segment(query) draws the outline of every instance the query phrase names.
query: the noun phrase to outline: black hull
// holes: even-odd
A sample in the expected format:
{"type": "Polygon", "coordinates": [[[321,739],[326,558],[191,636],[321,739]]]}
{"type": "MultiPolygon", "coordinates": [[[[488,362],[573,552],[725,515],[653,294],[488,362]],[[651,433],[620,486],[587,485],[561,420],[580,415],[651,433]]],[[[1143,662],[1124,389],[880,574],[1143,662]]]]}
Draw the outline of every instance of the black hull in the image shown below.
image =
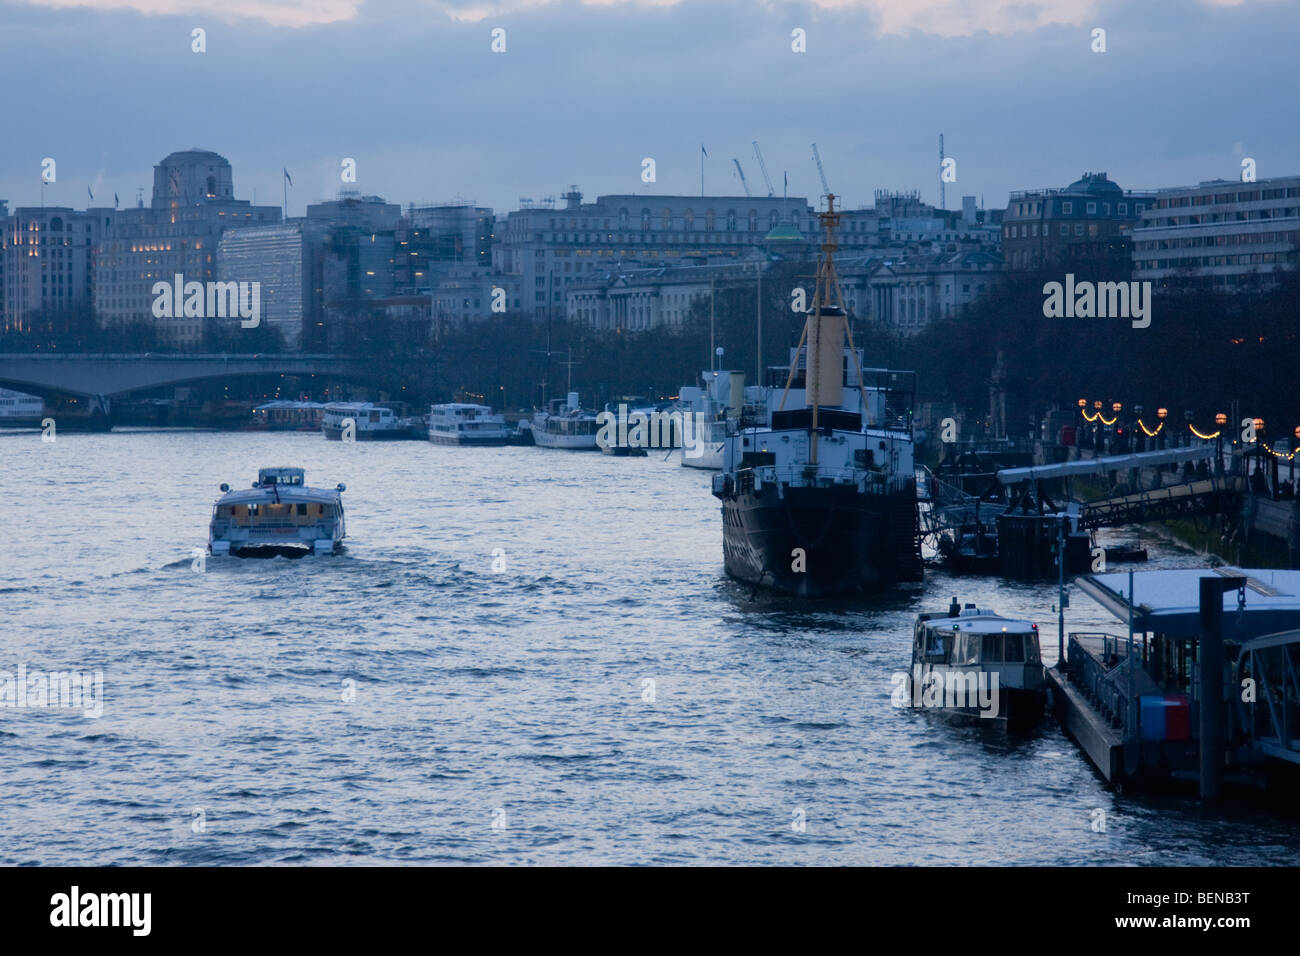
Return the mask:
{"type": "Polygon", "coordinates": [[[727,573],[736,579],[802,597],[824,597],[876,590],[901,582],[922,580],[918,536],[915,492],[886,495],[862,494],[853,486],[791,488],[767,484],[759,490],[722,497],[724,562],[727,573]],[[803,560],[800,571],[796,548],[802,550],[803,560]]]}
{"type": "Polygon", "coordinates": [[[999,688],[999,712],[991,716],[985,716],[977,707],[921,707],[917,709],[930,711],[946,719],[957,723],[977,725],[981,728],[1010,733],[1028,733],[1035,730],[1045,715],[1046,701],[1045,692],[999,688]]]}

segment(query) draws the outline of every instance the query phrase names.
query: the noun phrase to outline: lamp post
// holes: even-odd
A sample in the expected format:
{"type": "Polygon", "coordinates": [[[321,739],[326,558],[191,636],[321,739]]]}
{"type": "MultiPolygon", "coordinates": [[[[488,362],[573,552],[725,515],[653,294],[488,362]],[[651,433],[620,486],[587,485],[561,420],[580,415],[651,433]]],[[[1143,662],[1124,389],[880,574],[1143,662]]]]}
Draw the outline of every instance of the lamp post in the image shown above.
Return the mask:
{"type": "Polygon", "coordinates": [[[1163,431],[1163,427],[1168,414],[1167,408],[1161,407],[1157,409],[1157,415],[1160,422],[1160,430],[1159,439],[1157,443],[1157,448],[1163,448],[1166,443],[1166,437],[1163,431]]]}
{"type": "Polygon", "coordinates": [[[1220,412],[1215,415],[1215,422],[1217,427],[1216,450],[1216,474],[1222,474],[1224,470],[1222,455],[1223,455],[1223,433],[1227,423],[1227,417],[1226,413],[1220,412]]]}
{"type": "Polygon", "coordinates": [[[1134,445],[1136,449],[1141,452],[1146,452],[1147,437],[1145,433],[1145,427],[1142,421],[1142,417],[1144,410],[1144,406],[1140,404],[1136,404],[1133,410],[1137,428],[1142,430],[1141,436],[1134,434],[1134,445]]]}
{"type": "Polygon", "coordinates": [[[1122,403],[1118,402],[1114,402],[1111,407],[1112,409],[1113,426],[1114,430],[1112,442],[1112,452],[1123,452],[1122,427],[1120,423],[1120,414],[1122,410],[1122,403]]]}
{"type": "Polygon", "coordinates": [[[1076,441],[1077,445],[1082,449],[1085,438],[1086,424],[1085,414],[1086,416],[1087,401],[1084,397],[1077,400],[1080,416],[1076,441]]]}

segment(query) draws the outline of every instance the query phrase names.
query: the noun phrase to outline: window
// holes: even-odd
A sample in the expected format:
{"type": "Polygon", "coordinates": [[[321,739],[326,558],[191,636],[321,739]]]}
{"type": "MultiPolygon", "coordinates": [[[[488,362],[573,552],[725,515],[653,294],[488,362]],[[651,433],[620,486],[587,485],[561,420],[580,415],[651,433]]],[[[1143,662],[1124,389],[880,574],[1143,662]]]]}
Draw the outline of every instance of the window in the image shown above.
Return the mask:
{"type": "Polygon", "coordinates": [[[1069,225],[1064,223],[1060,224],[1060,237],[1068,237],[1069,233],[1069,225]]]}
{"type": "Polygon", "coordinates": [[[1061,205],[1062,213],[1066,215],[1073,215],[1073,203],[1070,201],[1063,201],[1061,205]]]}
{"type": "Polygon", "coordinates": [[[1095,215],[1097,211],[1097,202],[1088,202],[1086,205],[1086,213],[1089,215],[1095,215]]]}
{"type": "Polygon", "coordinates": [[[1083,234],[1083,224],[1075,224],[1074,231],[1075,236],[1081,237],[1083,234]]]}
{"type": "Polygon", "coordinates": [[[1119,202],[1118,205],[1118,214],[1121,216],[1126,216],[1128,212],[1128,206],[1127,202],[1119,202]]]}

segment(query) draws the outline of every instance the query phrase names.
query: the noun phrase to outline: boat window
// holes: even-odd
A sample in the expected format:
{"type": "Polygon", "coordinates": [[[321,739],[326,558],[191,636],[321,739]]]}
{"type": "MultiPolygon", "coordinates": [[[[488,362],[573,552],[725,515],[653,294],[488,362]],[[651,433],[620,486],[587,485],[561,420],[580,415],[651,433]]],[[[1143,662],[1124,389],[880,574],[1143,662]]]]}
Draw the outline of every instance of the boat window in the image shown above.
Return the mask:
{"type": "Polygon", "coordinates": [[[302,516],[307,514],[307,505],[304,503],[299,503],[296,507],[296,514],[302,516]]]}
{"type": "Polygon", "coordinates": [[[1038,637],[1037,633],[1025,635],[1025,661],[1031,663],[1039,663],[1041,659],[1038,637]]]}
{"type": "Polygon", "coordinates": [[[1018,635],[1006,634],[1004,640],[1004,653],[1003,660],[1009,662],[1015,662],[1017,663],[1025,661],[1025,640],[1023,635],[1018,635]]]}
{"type": "Polygon", "coordinates": [[[957,635],[957,652],[953,663],[968,665],[976,664],[979,660],[979,635],[966,633],[957,635]]]}
{"type": "Polygon", "coordinates": [[[1000,662],[1002,659],[1001,649],[1002,639],[1002,635],[986,634],[983,638],[982,646],[981,661],[986,663],[995,662],[1000,662]]]}

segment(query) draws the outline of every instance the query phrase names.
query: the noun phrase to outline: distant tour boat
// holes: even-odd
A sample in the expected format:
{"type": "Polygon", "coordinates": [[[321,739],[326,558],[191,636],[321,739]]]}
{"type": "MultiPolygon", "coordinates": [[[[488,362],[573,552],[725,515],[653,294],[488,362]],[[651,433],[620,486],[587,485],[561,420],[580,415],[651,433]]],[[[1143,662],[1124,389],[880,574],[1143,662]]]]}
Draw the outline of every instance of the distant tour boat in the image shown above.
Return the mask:
{"type": "Polygon", "coordinates": [[[210,527],[209,550],[211,554],[247,557],[299,556],[337,552],[345,536],[344,510],[340,499],[345,487],[341,482],[333,490],[306,487],[304,470],[300,468],[260,468],[257,480],[249,490],[232,491],[226,483],[219,487],[223,493],[214,506],[210,527]]]}
{"type": "Polygon", "coordinates": [[[322,416],[322,432],[328,440],[362,441],[426,438],[426,425],[420,417],[403,415],[405,409],[402,403],[339,402],[326,405],[322,416]]]}
{"type": "Polygon", "coordinates": [[[1003,617],[993,611],[968,604],[963,608],[954,598],[947,612],[921,613],[915,620],[911,670],[906,686],[909,705],[938,711],[946,715],[975,718],[990,725],[1012,729],[1031,729],[1043,715],[1045,704],[1045,674],[1041,659],[1037,624],[1003,617]]]}
{"type": "Polygon", "coordinates": [[[551,400],[549,410],[535,413],[531,427],[534,443],[542,447],[572,450],[598,450],[597,436],[599,429],[596,414],[580,408],[578,392],[569,392],[566,398],[551,400]]]}
{"type": "Polygon", "coordinates": [[[428,426],[428,437],[431,442],[452,445],[506,445],[510,440],[510,431],[502,414],[493,414],[491,408],[485,405],[457,403],[431,405],[428,426]]]}

